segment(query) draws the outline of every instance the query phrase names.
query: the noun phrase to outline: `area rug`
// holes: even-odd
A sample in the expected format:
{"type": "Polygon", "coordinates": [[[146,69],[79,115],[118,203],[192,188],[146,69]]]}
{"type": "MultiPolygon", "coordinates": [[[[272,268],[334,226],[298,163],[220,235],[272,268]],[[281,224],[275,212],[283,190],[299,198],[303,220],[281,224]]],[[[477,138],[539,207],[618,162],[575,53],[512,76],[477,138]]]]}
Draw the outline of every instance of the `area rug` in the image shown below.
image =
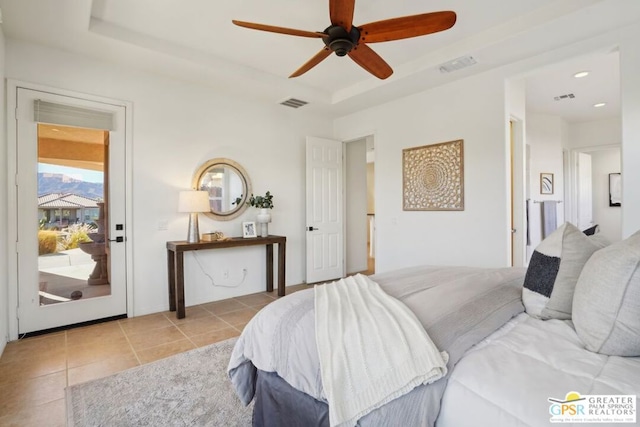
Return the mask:
{"type": "Polygon", "coordinates": [[[227,367],[230,355],[237,338],[227,340],[124,371],[105,378],[67,387],[67,426],[251,426],[252,406],[244,407],[233,390],[227,375],[227,367]]]}

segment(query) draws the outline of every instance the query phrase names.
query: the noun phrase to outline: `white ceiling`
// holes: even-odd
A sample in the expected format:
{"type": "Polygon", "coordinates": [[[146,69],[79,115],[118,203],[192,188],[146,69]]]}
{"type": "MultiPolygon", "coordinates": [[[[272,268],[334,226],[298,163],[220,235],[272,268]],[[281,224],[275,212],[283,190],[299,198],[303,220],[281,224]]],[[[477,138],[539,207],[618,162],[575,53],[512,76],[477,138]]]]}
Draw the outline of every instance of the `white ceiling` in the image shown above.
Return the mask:
{"type": "MultiPolygon", "coordinates": [[[[401,16],[443,10],[454,10],[458,17],[456,25],[447,31],[422,37],[369,45],[394,68],[394,74],[384,82],[372,76],[346,57],[331,56],[301,77],[289,79],[289,75],[322,48],[322,41],[240,28],[230,22],[234,19],[319,32],[329,25],[328,0],[299,1],[289,0],[182,0],[0,0],[4,33],[7,38],[24,40],[215,87],[236,95],[277,103],[292,96],[310,102],[306,109],[336,115],[345,114],[478,72],[544,53],[599,34],[640,22],[640,0],[404,0],[395,2],[379,0],[357,0],[354,16],[355,25],[401,16]],[[473,67],[448,74],[439,72],[439,65],[469,53],[479,62],[473,67]]],[[[619,103],[618,58],[617,53],[599,52],[527,75],[528,107],[535,111],[561,114],[572,122],[615,116],[619,103]],[[570,76],[581,69],[592,70],[591,76],[578,82],[570,76]],[[576,93],[576,99],[552,103],[554,95],[576,93]],[[604,109],[586,108],[601,99],[609,103],[604,109]]]]}
{"type": "Polygon", "coordinates": [[[527,111],[557,115],[562,116],[567,122],[579,122],[595,120],[619,116],[621,112],[620,93],[619,52],[615,50],[595,53],[588,56],[567,60],[537,71],[526,79],[527,111]],[[573,75],[584,70],[590,73],[585,77],[577,78],[573,75]],[[555,99],[562,96],[571,94],[575,97],[555,99]],[[593,107],[598,103],[606,103],[604,107],[593,107]]]}

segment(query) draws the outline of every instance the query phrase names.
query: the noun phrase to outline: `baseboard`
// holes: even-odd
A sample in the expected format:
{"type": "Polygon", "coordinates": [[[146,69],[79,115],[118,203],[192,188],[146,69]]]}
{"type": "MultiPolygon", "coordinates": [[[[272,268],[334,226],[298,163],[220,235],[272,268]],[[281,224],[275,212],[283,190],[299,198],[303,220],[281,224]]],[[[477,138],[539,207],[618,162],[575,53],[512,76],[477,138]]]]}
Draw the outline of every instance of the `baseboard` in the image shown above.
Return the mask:
{"type": "Polygon", "coordinates": [[[366,263],[364,264],[353,267],[347,271],[347,275],[350,275],[362,272],[367,271],[368,267],[366,263]]]}

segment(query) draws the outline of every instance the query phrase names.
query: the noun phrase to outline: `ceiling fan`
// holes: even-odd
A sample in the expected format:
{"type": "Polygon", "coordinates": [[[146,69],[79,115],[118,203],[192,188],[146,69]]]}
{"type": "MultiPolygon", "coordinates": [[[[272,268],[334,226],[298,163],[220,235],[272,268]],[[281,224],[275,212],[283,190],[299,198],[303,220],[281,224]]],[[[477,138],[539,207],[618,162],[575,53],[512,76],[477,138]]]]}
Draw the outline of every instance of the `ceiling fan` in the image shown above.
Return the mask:
{"type": "Polygon", "coordinates": [[[236,25],[257,30],[297,36],[323,39],[325,47],[293,73],[289,77],[297,77],[305,73],[325,59],[333,52],[338,56],[349,55],[353,61],[375,76],[381,79],[387,79],[393,72],[392,68],[374,51],[366,44],[370,43],[383,42],[415,37],[434,33],[446,30],[452,27],[456,21],[456,14],[452,11],[444,11],[401,17],[374,22],[359,26],[352,24],[355,4],[355,0],[329,0],[329,8],[331,25],[321,32],[314,32],[235,20],[231,21],[236,25]]]}

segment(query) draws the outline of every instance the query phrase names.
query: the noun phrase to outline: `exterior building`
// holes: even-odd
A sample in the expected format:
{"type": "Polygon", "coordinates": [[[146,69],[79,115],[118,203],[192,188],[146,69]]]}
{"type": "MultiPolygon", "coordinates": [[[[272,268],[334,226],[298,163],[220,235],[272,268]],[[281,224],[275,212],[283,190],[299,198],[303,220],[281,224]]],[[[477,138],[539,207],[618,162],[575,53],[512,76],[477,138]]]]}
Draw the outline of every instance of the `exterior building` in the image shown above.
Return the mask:
{"type": "Polygon", "coordinates": [[[96,221],[98,219],[99,209],[97,204],[101,200],[88,198],[70,193],[49,193],[38,197],[38,215],[40,221],[44,223],[46,228],[57,227],[62,228],[74,223],[80,223],[96,221]]]}

